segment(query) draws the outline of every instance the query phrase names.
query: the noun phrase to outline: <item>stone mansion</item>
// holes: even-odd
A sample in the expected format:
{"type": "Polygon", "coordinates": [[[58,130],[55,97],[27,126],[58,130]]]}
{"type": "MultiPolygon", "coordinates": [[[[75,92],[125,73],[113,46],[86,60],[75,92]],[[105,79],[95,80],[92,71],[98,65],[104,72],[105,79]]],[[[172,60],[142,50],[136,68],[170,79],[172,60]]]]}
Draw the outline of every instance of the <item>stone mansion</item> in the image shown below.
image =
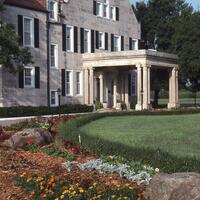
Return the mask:
{"type": "Polygon", "coordinates": [[[151,86],[150,85],[150,75],[151,69],[162,68],[166,69],[169,73],[169,108],[176,108],[178,105],[178,71],[177,56],[175,55],[158,52],[154,50],[145,50],[140,47],[140,38],[141,32],[139,23],[128,0],[4,0],[5,9],[0,16],[3,22],[13,24],[20,37],[20,45],[29,48],[32,54],[34,63],[28,66],[24,66],[24,70],[20,71],[16,74],[9,73],[7,69],[0,65],[0,107],[19,106],[19,105],[28,106],[58,106],[58,87],[61,91],[61,104],[87,104],[91,105],[98,100],[106,107],[111,108],[118,108],[121,102],[125,102],[128,108],[133,104],[137,110],[149,109],[151,104],[150,97],[151,86]]]}

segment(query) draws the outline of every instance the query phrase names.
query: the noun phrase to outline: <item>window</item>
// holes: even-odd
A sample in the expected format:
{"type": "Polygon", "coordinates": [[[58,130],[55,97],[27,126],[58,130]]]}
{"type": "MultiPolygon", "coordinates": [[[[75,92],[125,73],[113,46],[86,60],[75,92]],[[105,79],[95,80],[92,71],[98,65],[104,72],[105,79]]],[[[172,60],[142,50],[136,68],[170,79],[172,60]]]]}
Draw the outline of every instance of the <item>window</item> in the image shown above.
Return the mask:
{"type": "Polygon", "coordinates": [[[90,44],[91,38],[91,31],[89,30],[84,30],[84,52],[89,53],[91,53],[91,42],[90,44]]]}
{"type": "Polygon", "coordinates": [[[99,44],[98,45],[100,49],[105,49],[105,33],[101,32],[99,32],[98,40],[99,44]]]}
{"type": "Polygon", "coordinates": [[[24,86],[27,87],[34,87],[35,83],[35,69],[32,67],[25,67],[24,70],[24,86]]]}
{"type": "Polygon", "coordinates": [[[136,96],[136,82],[137,78],[136,73],[137,72],[133,71],[131,73],[131,96],[136,96]]]}
{"type": "Polygon", "coordinates": [[[77,95],[81,95],[82,93],[82,83],[81,85],[82,81],[82,73],[80,72],[76,72],[76,93],[77,95]]]}
{"type": "Polygon", "coordinates": [[[103,9],[103,15],[105,18],[109,18],[109,5],[108,0],[104,0],[103,9]]]}
{"type": "Polygon", "coordinates": [[[121,37],[120,36],[116,36],[115,34],[114,39],[114,51],[120,51],[121,49],[121,37]]]}
{"type": "Polygon", "coordinates": [[[67,26],[66,29],[66,45],[67,51],[73,52],[74,50],[74,30],[72,26],[67,26]]]}
{"type": "Polygon", "coordinates": [[[53,0],[49,0],[49,17],[52,21],[53,20],[57,21],[58,11],[58,3],[57,2],[53,0]]]}
{"type": "Polygon", "coordinates": [[[97,16],[102,17],[103,13],[102,14],[103,8],[103,4],[99,2],[97,2],[96,7],[96,12],[97,16]]]}
{"type": "Polygon", "coordinates": [[[133,39],[132,42],[132,50],[138,50],[138,40],[133,39]]]}
{"type": "Polygon", "coordinates": [[[72,86],[72,71],[66,71],[66,95],[68,96],[72,96],[73,95],[72,86]]]}
{"type": "Polygon", "coordinates": [[[29,47],[33,47],[34,45],[34,22],[33,18],[25,17],[23,19],[23,24],[24,28],[23,35],[24,40],[23,42],[24,46],[29,47]]]}
{"type": "Polygon", "coordinates": [[[58,45],[54,44],[51,44],[50,47],[50,63],[52,68],[58,68],[58,45]]]}
{"type": "Polygon", "coordinates": [[[110,19],[115,20],[116,20],[116,11],[115,7],[110,7],[110,19]]]}
{"type": "Polygon", "coordinates": [[[51,90],[50,95],[50,102],[51,106],[58,106],[58,94],[56,90],[51,90]]]}

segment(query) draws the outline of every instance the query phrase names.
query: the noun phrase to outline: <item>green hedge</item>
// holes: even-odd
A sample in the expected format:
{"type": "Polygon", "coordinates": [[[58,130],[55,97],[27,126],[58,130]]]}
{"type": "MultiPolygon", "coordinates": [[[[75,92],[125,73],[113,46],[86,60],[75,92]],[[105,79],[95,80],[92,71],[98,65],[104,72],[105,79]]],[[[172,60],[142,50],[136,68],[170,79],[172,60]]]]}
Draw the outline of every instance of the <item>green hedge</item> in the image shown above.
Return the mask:
{"type": "Polygon", "coordinates": [[[113,116],[141,115],[164,115],[191,114],[200,113],[200,109],[194,110],[176,110],[172,111],[150,112],[132,112],[110,113],[103,113],[87,115],[71,120],[65,123],[61,124],[60,133],[57,137],[55,142],[60,143],[67,140],[72,141],[78,145],[78,135],[81,135],[82,142],[82,146],[88,150],[98,155],[116,155],[121,156],[131,161],[134,158],[135,161],[139,161],[145,164],[148,164],[155,167],[159,167],[163,172],[169,172],[167,173],[190,171],[200,172],[200,160],[193,158],[195,159],[185,157],[185,158],[176,157],[160,150],[160,149],[155,150],[142,148],[135,148],[124,145],[119,143],[113,142],[108,141],[98,137],[91,136],[85,133],[81,132],[79,128],[84,125],[93,121],[104,117],[113,116]]]}
{"type": "MultiPolygon", "coordinates": [[[[49,108],[44,106],[36,107],[26,106],[28,107],[20,106],[18,107],[6,107],[0,108],[0,118],[9,117],[15,117],[32,116],[51,115],[60,113],[59,112],[59,108],[57,107],[53,107],[49,108]]],[[[78,104],[70,104],[66,105],[62,105],[61,108],[61,114],[78,113],[92,112],[93,110],[93,106],[82,105],[78,104]]]]}

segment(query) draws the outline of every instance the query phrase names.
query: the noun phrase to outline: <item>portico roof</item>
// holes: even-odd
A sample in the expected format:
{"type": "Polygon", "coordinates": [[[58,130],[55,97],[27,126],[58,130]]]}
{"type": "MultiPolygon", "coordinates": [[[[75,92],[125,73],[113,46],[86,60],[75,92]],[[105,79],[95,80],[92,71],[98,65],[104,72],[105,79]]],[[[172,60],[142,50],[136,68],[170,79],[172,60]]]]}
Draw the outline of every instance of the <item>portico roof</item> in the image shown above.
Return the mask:
{"type": "Polygon", "coordinates": [[[96,68],[100,67],[127,66],[145,65],[149,65],[152,67],[178,68],[178,56],[174,54],[171,54],[160,52],[153,50],[133,50],[131,51],[110,52],[99,53],[89,54],[83,54],[82,59],[84,68],[89,68],[93,67],[96,68]]]}

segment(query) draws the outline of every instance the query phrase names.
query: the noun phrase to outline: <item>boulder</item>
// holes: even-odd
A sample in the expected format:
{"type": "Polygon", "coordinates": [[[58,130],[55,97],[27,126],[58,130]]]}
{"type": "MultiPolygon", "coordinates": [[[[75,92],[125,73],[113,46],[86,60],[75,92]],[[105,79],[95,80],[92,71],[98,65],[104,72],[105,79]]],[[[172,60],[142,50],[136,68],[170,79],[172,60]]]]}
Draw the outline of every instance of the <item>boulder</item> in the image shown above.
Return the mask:
{"type": "Polygon", "coordinates": [[[176,173],[171,175],[167,174],[161,174],[154,176],[147,189],[147,195],[149,199],[150,200],[200,200],[200,174],[194,173],[176,173]]]}
{"type": "Polygon", "coordinates": [[[11,148],[15,149],[19,148],[23,148],[27,146],[29,144],[35,144],[41,146],[49,144],[53,141],[52,135],[47,131],[43,130],[45,129],[38,128],[35,128],[31,129],[25,129],[22,131],[15,133],[14,135],[4,142],[4,145],[11,148]]]}

